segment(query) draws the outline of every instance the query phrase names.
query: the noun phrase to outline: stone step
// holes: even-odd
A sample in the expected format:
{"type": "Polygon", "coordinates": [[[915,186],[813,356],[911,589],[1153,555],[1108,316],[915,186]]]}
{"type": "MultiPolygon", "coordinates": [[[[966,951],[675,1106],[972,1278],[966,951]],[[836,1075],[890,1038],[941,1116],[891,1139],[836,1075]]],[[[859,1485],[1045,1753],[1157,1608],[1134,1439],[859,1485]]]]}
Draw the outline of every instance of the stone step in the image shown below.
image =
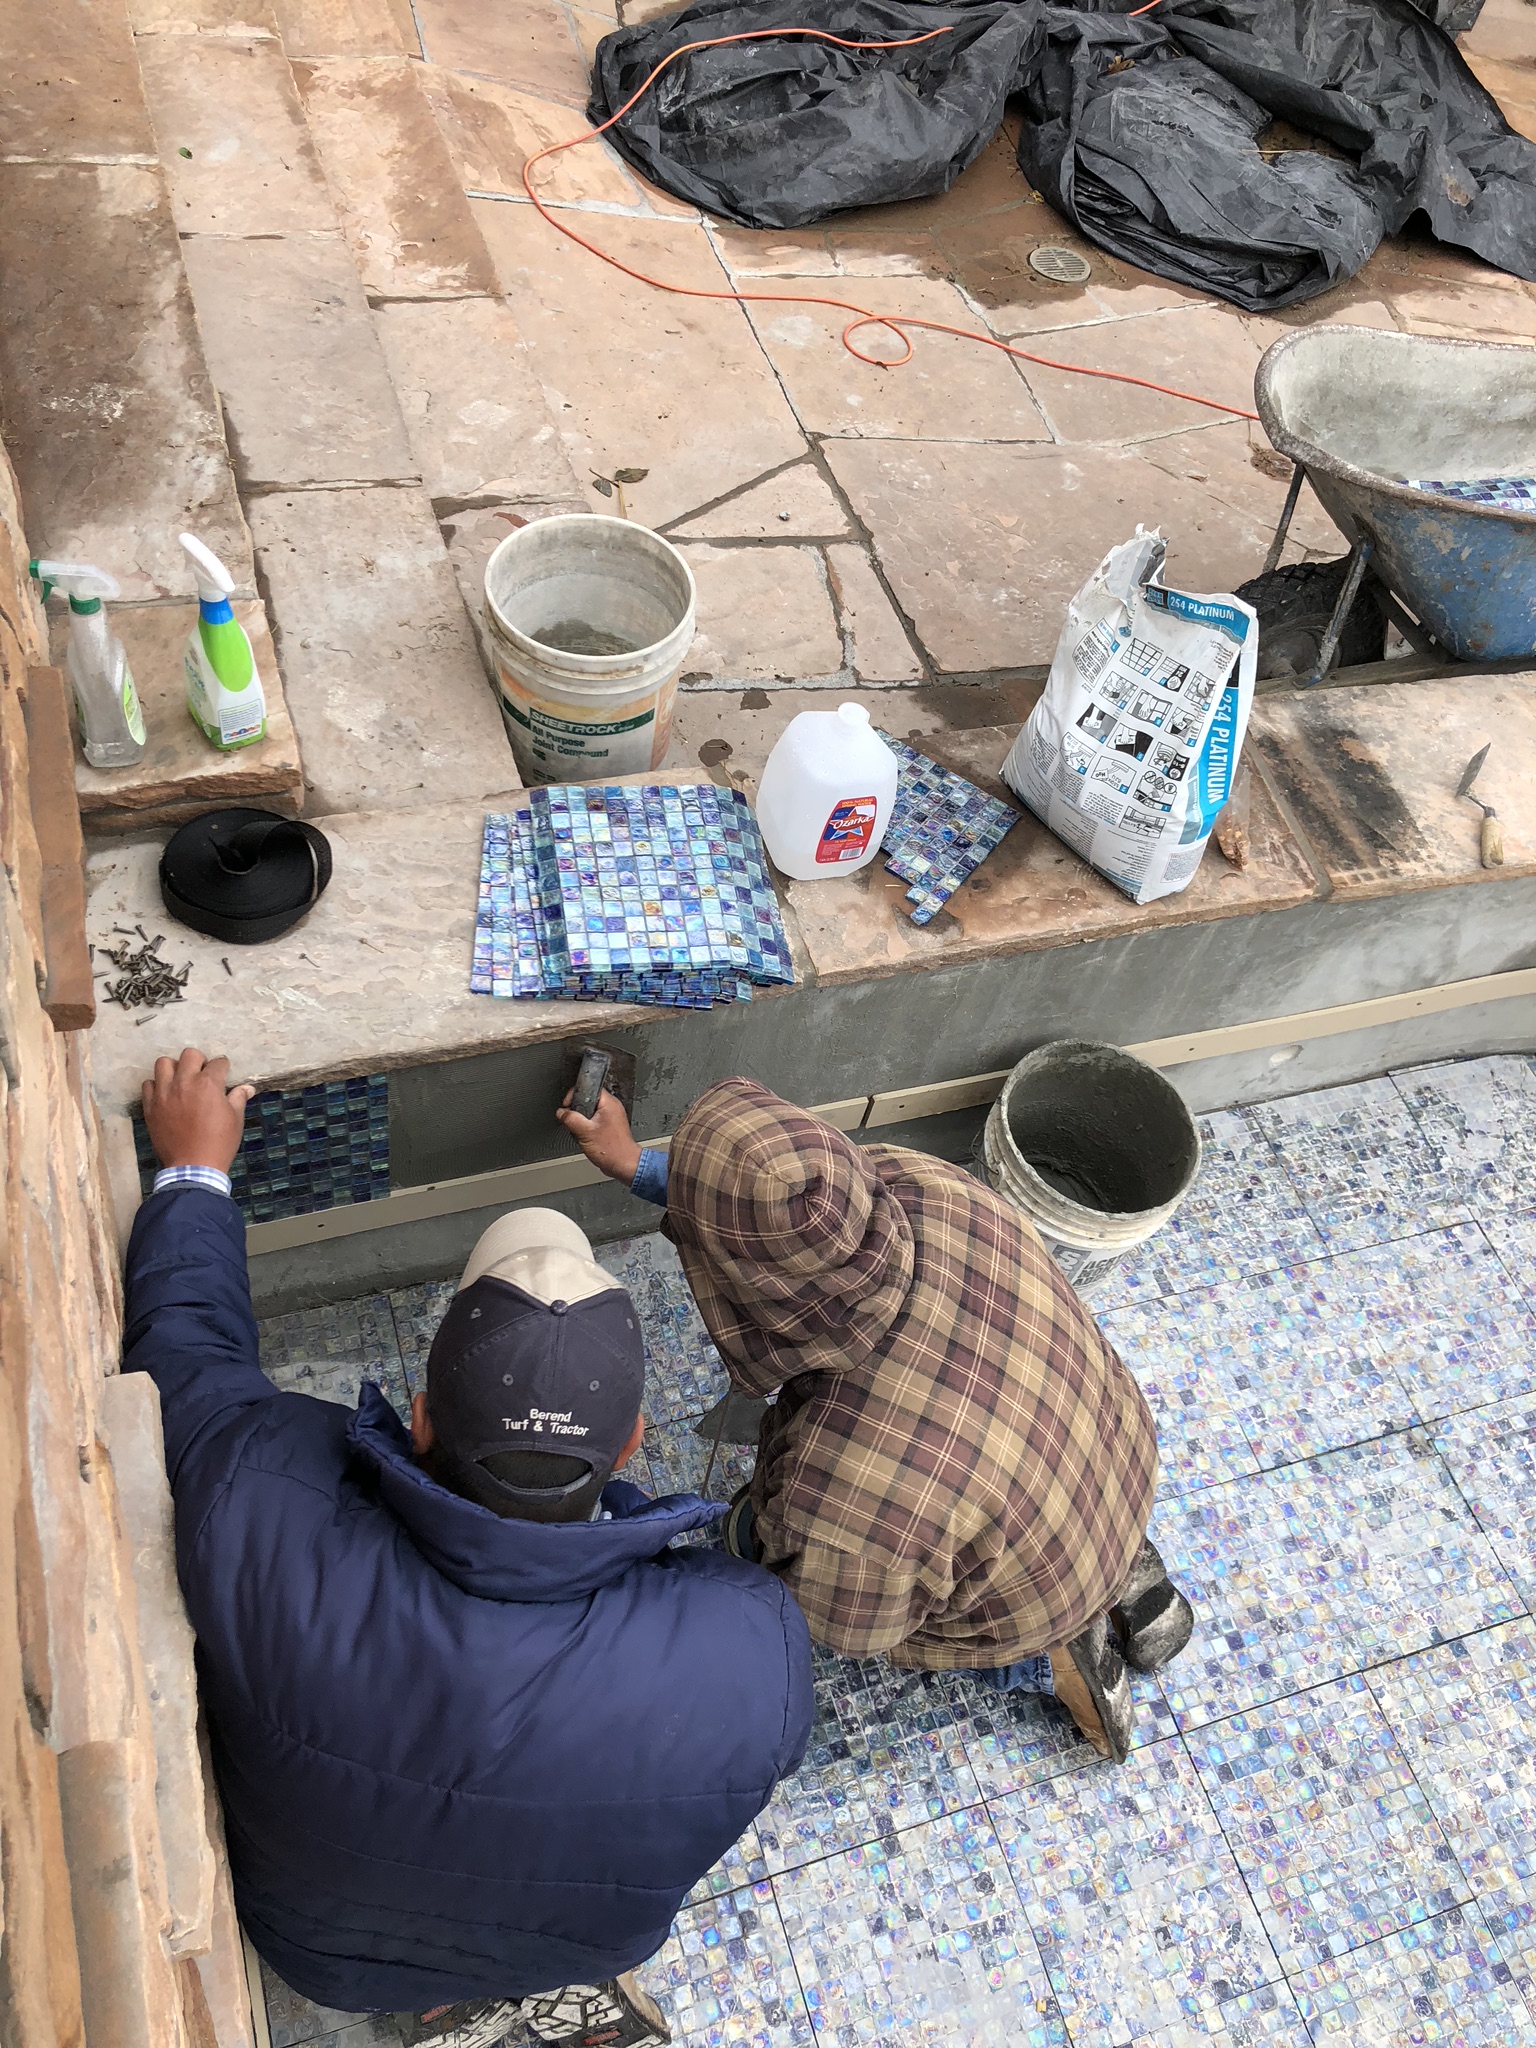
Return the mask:
{"type": "Polygon", "coordinates": [[[460,604],[441,520],[475,507],[578,502],[576,487],[429,102],[417,86],[422,61],[397,0],[278,0],[272,32],[171,25],[139,39],[150,109],[182,234],[184,260],[218,391],[288,699],[303,745],[307,808],[344,813],[473,798],[516,783],[516,770],[468,617],[478,608],[471,579],[460,604]]]}
{"type": "MultiPolygon", "coordinates": [[[[139,689],[150,737],[145,756],[132,770],[93,771],[77,751],[76,780],[82,814],[91,830],[174,822],[223,801],[256,800],[294,811],[303,794],[300,758],[256,585],[254,560],[185,266],[169,189],[159,161],[132,25],[121,0],[83,0],[71,10],[68,64],[58,57],[57,22],[32,8],[0,9],[0,106],[9,154],[0,167],[0,260],[8,285],[0,342],[0,424],[20,482],[29,545],[37,554],[91,561],[119,579],[124,597],[111,611],[139,689]],[[196,617],[190,569],[176,537],[185,529],[199,534],[229,566],[267,691],[269,736],[257,746],[226,756],[204,742],[185,711],[181,648],[196,617]]],[[[68,630],[61,615],[53,620],[54,659],[62,660],[68,630]]],[[[149,0],[138,0],[138,19],[163,18],[149,0]]]]}

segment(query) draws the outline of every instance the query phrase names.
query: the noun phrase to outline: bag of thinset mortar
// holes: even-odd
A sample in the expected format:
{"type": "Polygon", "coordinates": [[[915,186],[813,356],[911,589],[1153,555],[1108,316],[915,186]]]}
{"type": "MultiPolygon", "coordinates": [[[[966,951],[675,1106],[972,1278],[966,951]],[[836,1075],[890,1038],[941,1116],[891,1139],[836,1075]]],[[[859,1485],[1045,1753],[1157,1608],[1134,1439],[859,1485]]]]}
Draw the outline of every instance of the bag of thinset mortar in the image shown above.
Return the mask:
{"type": "Polygon", "coordinates": [[[1136,537],[1111,551],[1071,603],[1045,691],[1002,766],[1003,780],[1051,831],[1139,905],[1183,890],[1195,873],[1214,825],[1231,792],[1254,693],[1258,629],[1256,612],[1233,595],[1188,595],[1158,581],[1167,548],[1162,536],[1139,529],[1136,537]]]}

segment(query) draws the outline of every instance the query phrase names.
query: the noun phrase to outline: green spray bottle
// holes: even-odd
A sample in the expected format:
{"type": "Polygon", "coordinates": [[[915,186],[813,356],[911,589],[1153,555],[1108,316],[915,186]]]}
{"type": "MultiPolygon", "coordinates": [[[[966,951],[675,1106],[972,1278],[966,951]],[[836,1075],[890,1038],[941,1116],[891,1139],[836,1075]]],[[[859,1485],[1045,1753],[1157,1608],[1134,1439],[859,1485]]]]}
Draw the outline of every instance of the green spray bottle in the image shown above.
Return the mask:
{"type": "Polygon", "coordinates": [[[248,636],[235,618],[229,600],[235,582],[229,571],[205,544],[185,532],[178,539],[195,567],[200,616],[186,643],[184,664],[189,714],[207,739],[222,750],[229,751],[258,742],[266,734],[266,705],[248,636]]]}

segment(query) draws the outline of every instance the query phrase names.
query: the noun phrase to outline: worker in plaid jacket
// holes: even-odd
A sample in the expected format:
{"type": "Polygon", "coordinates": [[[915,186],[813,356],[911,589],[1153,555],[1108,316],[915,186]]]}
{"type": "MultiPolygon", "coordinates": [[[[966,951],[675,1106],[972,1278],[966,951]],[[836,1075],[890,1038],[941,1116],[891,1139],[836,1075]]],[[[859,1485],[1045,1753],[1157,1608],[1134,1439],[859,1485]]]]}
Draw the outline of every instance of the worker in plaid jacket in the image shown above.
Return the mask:
{"type": "Polygon", "coordinates": [[[1098,1753],[1122,1761],[1132,1738],[1129,1669],[1158,1669],[1186,1644],[1194,1618],[1146,1536],[1158,1465],[1155,1426],[1142,1393],[1025,1218],[960,1167],[901,1147],[860,1145],[752,1081],[719,1081],[692,1103],[666,1154],[636,1146],[621,1104],[606,1092],[589,1120],[564,1107],[558,1116],[595,1164],[667,1210],[662,1228],[675,1244],[704,1322],[741,1394],[774,1398],[761,1414],[755,1474],[727,1518],[727,1546],[774,1571],[793,1590],[816,1640],[850,1657],[885,1655],[900,1666],[973,1670],[992,1686],[1056,1695],[1098,1753]]]}

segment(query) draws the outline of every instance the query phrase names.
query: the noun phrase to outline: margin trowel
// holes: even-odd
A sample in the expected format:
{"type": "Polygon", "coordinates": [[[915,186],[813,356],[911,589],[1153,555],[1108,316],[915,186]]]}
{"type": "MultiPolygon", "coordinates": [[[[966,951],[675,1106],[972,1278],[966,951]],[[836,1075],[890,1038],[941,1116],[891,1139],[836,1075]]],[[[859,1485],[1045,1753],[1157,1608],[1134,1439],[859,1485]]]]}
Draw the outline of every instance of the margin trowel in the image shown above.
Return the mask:
{"type": "Polygon", "coordinates": [[[1472,795],[1473,786],[1487,758],[1492,743],[1487,743],[1468,763],[1455,793],[1457,800],[1467,800],[1477,804],[1483,813],[1480,841],[1480,861],[1484,869],[1502,866],[1504,862],[1502,827],[1493,806],[1472,795]]]}

